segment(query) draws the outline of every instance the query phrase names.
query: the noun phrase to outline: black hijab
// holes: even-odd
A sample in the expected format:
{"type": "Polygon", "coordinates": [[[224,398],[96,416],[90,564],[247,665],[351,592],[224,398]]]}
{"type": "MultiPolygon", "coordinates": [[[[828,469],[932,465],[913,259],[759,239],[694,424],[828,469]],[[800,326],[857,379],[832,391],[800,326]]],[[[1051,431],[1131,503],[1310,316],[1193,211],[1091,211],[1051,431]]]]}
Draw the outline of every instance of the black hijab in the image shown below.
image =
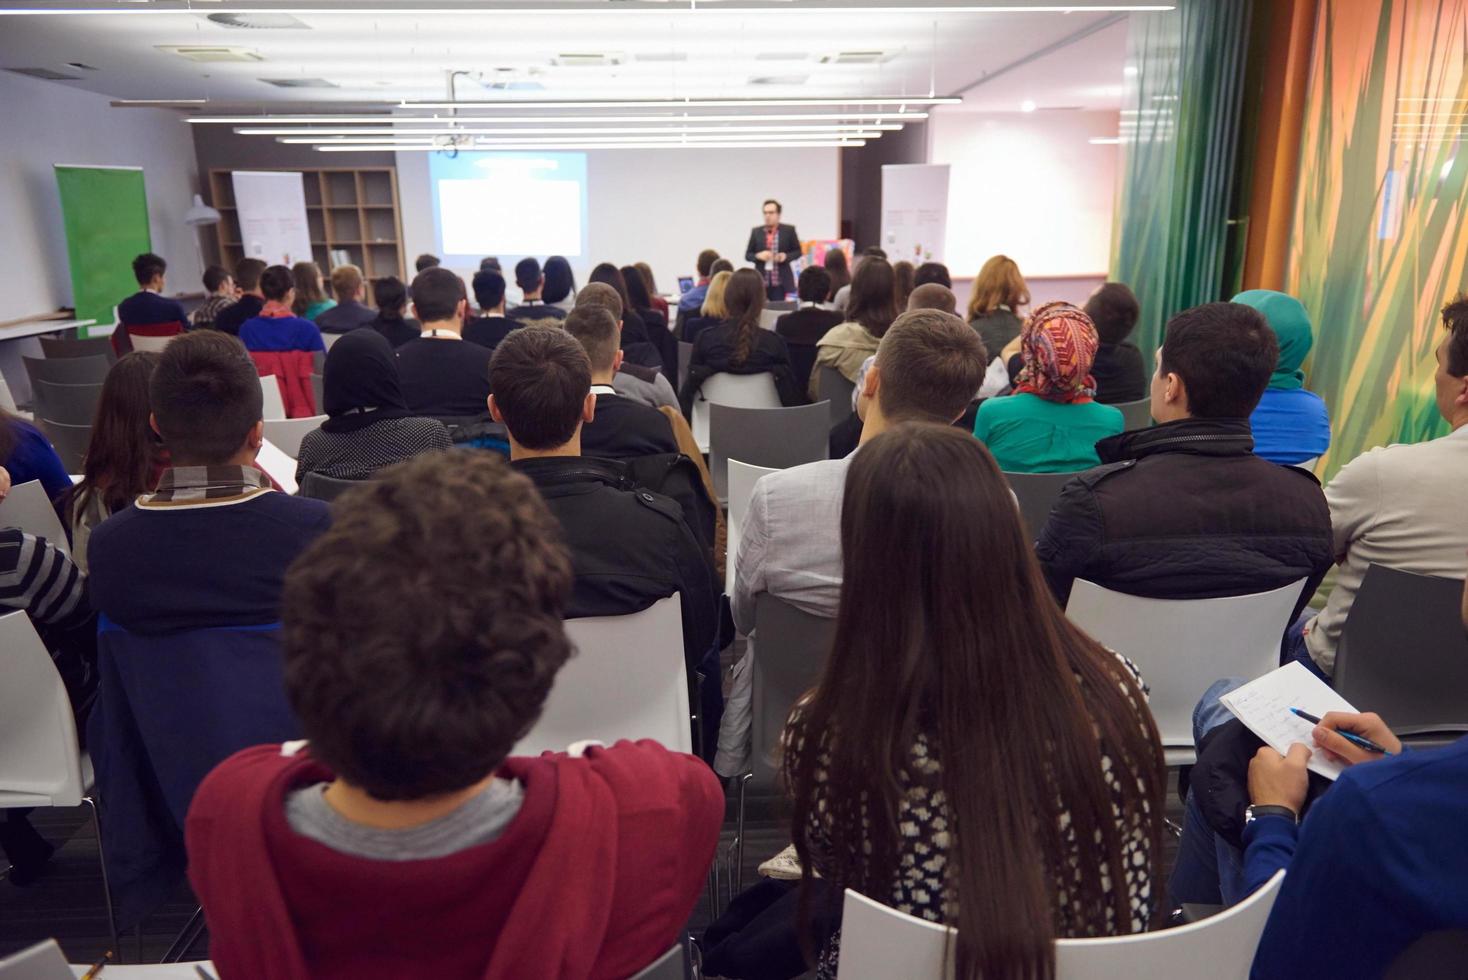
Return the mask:
{"type": "Polygon", "coordinates": [[[347,333],[334,342],[325,359],[323,383],[325,411],[329,418],[321,426],[322,430],[336,433],[353,432],[379,421],[411,416],[402,393],[396,354],[384,336],[371,329],[359,328],[347,333]]]}

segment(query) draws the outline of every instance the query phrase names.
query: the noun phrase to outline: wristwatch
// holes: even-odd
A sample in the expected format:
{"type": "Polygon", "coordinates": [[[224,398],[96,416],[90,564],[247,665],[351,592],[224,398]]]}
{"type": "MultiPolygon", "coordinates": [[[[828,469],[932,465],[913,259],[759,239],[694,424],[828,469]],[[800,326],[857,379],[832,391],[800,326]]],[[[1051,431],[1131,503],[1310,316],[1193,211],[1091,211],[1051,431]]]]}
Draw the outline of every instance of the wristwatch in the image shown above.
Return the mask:
{"type": "Polygon", "coordinates": [[[1245,824],[1247,825],[1260,817],[1267,816],[1281,816],[1286,817],[1293,823],[1298,824],[1298,816],[1295,811],[1287,807],[1278,805],[1249,805],[1245,811],[1245,824]]]}

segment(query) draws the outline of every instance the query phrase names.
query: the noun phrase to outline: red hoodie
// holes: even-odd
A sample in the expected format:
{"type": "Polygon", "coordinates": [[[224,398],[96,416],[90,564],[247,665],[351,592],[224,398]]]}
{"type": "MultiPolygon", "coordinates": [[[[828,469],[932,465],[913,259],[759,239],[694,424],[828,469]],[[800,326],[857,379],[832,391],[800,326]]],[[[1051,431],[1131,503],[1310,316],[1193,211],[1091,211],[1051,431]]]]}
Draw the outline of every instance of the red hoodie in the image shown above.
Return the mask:
{"type": "Polygon", "coordinates": [[[715,851],[725,806],[717,779],[703,762],[648,741],[623,742],[610,749],[591,748],[582,759],[559,754],[507,759],[499,772],[524,786],[523,806],[497,839],[438,859],[392,862],[345,855],[292,831],[285,819],[285,797],[291,790],[332,779],[332,774],[305,754],[284,757],[279,746],[258,746],[235,754],[210,773],[194,796],[186,827],[190,879],[207,915],[213,960],[222,979],[303,980],[310,978],[482,978],[486,980],[586,980],[627,977],[670,948],[688,919],[715,851]]]}

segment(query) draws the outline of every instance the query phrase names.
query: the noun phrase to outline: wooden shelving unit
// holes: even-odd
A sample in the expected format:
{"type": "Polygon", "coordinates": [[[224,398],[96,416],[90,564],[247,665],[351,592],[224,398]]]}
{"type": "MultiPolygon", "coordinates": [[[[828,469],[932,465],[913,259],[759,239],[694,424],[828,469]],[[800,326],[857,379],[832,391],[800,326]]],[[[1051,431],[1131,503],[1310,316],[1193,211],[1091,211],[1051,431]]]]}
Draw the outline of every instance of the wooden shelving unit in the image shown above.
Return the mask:
{"type": "MultiPolygon", "coordinates": [[[[400,206],[395,167],[370,167],[366,168],[297,168],[302,174],[312,252],[325,277],[330,277],[332,251],[346,251],[350,263],[359,266],[368,280],[393,274],[406,281],[400,206]]],[[[221,212],[221,221],[216,225],[219,253],[224,265],[230,269],[244,256],[230,170],[212,169],[209,173],[210,204],[221,212]]]]}

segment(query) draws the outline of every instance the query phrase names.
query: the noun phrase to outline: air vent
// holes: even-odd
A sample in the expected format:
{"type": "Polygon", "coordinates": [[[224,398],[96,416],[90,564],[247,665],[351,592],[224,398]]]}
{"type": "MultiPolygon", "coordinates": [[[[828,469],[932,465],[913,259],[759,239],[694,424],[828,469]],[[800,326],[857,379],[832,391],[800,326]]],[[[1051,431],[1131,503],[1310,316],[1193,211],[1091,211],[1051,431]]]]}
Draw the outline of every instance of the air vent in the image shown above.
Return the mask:
{"type": "Polygon", "coordinates": [[[626,57],[621,54],[609,53],[574,52],[557,54],[550,63],[558,67],[608,67],[621,65],[626,57]]]}
{"type": "Polygon", "coordinates": [[[761,52],[756,55],[755,60],[763,62],[780,61],[806,61],[810,56],[804,52],[761,52]]]}
{"type": "Polygon", "coordinates": [[[193,62],[201,63],[256,62],[266,60],[253,50],[240,47],[224,46],[186,45],[158,45],[157,49],[174,54],[193,62]]]}
{"type": "Polygon", "coordinates": [[[233,13],[219,13],[207,15],[207,20],[226,28],[259,30],[310,29],[307,24],[288,14],[264,12],[237,12],[233,13]]]}
{"type": "Polygon", "coordinates": [[[635,61],[646,63],[673,63],[686,62],[688,58],[687,52],[652,52],[635,54],[635,61]]]}
{"type": "Polygon", "coordinates": [[[80,76],[60,72],[45,68],[36,67],[32,68],[8,68],[3,70],[40,79],[57,81],[66,80],[80,80],[80,76]]]}
{"type": "Polygon", "coordinates": [[[776,75],[774,76],[756,76],[748,78],[747,84],[758,86],[796,86],[805,84],[808,80],[809,75],[776,75]]]}
{"type": "Polygon", "coordinates": [[[306,88],[317,89],[338,88],[338,84],[322,78],[298,77],[290,78],[260,78],[259,81],[279,88],[302,89],[306,88]]]}
{"type": "Polygon", "coordinates": [[[823,64],[848,65],[862,65],[879,64],[891,60],[892,54],[880,51],[843,51],[835,54],[823,56],[819,61],[823,64]]]}

